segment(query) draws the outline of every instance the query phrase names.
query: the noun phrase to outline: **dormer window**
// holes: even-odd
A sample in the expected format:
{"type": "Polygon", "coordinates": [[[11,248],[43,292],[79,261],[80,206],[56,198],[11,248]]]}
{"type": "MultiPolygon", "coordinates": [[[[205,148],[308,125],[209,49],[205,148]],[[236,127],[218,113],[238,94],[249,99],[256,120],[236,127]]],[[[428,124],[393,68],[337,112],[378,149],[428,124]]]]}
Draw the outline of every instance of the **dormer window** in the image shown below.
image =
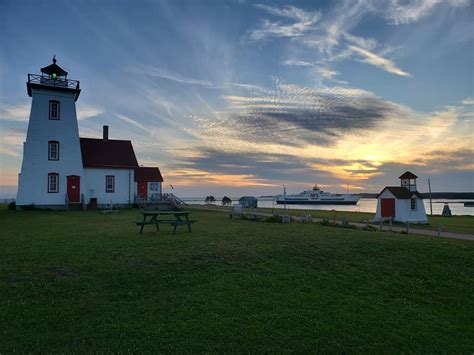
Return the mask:
{"type": "Polygon", "coordinates": [[[49,141],[48,144],[48,160],[59,160],[59,142],[57,141],[49,141]]]}
{"type": "Polygon", "coordinates": [[[55,100],[50,100],[49,103],[49,119],[54,120],[59,120],[60,118],[60,102],[55,100]]]}

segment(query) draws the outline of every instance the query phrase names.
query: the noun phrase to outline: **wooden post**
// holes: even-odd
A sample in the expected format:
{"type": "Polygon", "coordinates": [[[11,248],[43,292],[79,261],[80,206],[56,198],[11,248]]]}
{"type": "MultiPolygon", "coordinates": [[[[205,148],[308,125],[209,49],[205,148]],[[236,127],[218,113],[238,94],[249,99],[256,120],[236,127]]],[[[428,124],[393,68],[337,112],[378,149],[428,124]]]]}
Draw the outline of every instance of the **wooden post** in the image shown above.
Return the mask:
{"type": "Polygon", "coordinates": [[[433,215],[432,206],[432,197],[431,192],[430,179],[428,179],[429,192],[430,206],[430,213],[431,217],[433,215]]]}
{"type": "Polygon", "coordinates": [[[407,236],[409,234],[410,230],[410,225],[408,220],[406,223],[406,230],[407,236]]]}
{"type": "Polygon", "coordinates": [[[389,229],[391,233],[392,231],[392,218],[390,218],[389,221],[389,229]]]}
{"type": "Polygon", "coordinates": [[[380,219],[380,224],[379,227],[381,231],[383,228],[383,221],[384,220],[380,219]]]}
{"type": "Polygon", "coordinates": [[[438,237],[441,237],[441,224],[438,223],[438,237]]]}

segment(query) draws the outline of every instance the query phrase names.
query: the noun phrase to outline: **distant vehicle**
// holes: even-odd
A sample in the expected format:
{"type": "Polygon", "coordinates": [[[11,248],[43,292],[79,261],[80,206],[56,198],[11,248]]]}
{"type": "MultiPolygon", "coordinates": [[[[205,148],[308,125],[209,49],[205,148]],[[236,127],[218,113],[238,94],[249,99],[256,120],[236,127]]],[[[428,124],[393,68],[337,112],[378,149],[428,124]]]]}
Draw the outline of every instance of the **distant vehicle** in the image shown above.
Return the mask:
{"type": "Polygon", "coordinates": [[[360,198],[360,195],[342,194],[334,194],[327,192],[322,191],[316,184],[312,190],[307,190],[297,194],[291,195],[280,195],[276,197],[276,204],[284,204],[317,205],[356,205],[360,198]]]}

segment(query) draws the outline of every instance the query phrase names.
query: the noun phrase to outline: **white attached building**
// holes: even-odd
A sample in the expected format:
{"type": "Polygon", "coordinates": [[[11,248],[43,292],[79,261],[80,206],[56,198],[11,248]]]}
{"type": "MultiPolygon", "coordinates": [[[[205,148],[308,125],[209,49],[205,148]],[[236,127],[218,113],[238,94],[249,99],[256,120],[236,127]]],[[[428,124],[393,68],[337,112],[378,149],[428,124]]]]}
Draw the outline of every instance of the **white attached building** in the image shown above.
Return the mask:
{"type": "Polygon", "coordinates": [[[127,206],[133,203],[139,198],[143,200],[159,200],[161,196],[161,184],[163,180],[158,167],[140,167],[136,158],[131,141],[125,140],[111,140],[108,136],[108,126],[104,126],[102,139],[84,138],[79,137],[75,103],[79,97],[80,92],[79,81],[66,78],[68,73],[58,66],[54,57],[53,64],[41,69],[41,75],[28,74],[27,91],[32,100],[30,116],[26,140],[24,144],[22,165],[19,177],[16,204],[19,209],[30,204],[40,208],[65,208],[71,205],[90,206],[127,206]]]}
{"type": "Polygon", "coordinates": [[[412,173],[407,171],[398,178],[401,180],[401,186],[386,186],[380,193],[377,198],[378,200],[376,214],[376,220],[391,218],[395,221],[402,222],[424,223],[428,222],[421,194],[417,191],[416,184],[417,176],[412,173]]]}

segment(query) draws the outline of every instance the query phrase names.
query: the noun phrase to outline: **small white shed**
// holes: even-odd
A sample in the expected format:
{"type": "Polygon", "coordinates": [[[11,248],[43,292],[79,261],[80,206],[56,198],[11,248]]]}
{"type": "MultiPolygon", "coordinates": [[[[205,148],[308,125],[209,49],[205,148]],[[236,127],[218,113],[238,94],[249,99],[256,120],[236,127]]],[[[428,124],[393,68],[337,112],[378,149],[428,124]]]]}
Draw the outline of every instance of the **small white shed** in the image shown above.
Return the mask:
{"type": "Polygon", "coordinates": [[[395,221],[401,222],[428,223],[422,196],[416,189],[416,180],[417,176],[412,173],[407,171],[399,177],[401,181],[401,186],[386,186],[377,197],[378,200],[376,214],[376,220],[380,220],[386,218],[391,218],[395,221]]]}

